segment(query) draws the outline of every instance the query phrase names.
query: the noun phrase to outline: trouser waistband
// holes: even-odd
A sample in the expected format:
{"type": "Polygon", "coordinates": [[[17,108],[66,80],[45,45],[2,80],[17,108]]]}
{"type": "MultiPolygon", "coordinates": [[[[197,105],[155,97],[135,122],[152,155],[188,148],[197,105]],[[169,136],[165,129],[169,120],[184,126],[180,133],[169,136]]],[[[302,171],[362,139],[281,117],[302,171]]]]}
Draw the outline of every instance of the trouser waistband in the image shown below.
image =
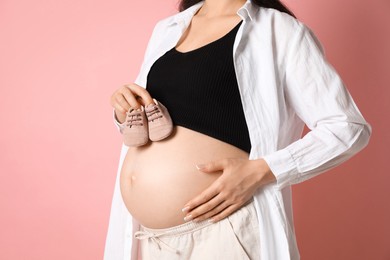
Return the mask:
{"type": "Polygon", "coordinates": [[[176,249],[163,242],[159,237],[165,236],[163,237],[182,235],[188,233],[190,233],[203,228],[214,223],[207,221],[209,220],[202,220],[204,221],[195,222],[193,221],[169,228],[163,229],[155,229],[147,228],[141,225],[140,231],[135,232],[134,237],[140,240],[145,239],[151,239],[158,245],[159,249],[164,248],[174,253],[179,253],[179,250],[176,249]]]}
{"type": "MultiPolygon", "coordinates": [[[[175,249],[164,242],[158,237],[165,237],[181,235],[188,233],[191,233],[195,231],[203,228],[210,225],[214,224],[213,222],[209,222],[207,219],[202,221],[196,222],[192,220],[186,223],[179,225],[167,228],[159,229],[147,228],[140,224],[140,231],[136,231],[134,234],[135,238],[140,240],[145,239],[151,239],[157,244],[160,249],[163,247],[168,250],[175,253],[179,253],[179,250],[175,249]]],[[[247,206],[254,201],[253,196],[247,203],[242,206],[243,207],[247,206]]]]}

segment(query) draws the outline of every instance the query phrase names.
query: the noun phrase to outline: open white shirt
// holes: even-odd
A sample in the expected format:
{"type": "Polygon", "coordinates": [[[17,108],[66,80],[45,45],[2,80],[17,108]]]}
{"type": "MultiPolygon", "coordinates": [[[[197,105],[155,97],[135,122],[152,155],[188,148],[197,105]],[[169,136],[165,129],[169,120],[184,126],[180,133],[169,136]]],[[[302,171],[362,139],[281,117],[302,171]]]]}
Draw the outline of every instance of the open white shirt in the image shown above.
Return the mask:
{"type": "MultiPolygon", "coordinates": [[[[323,47],[310,28],[292,16],[274,9],[259,7],[249,0],[236,12],[244,20],[237,33],[233,49],[234,65],[251,143],[250,159],[264,158],[276,177],[276,182],[259,188],[254,196],[259,222],[261,260],[269,260],[300,259],[294,231],[291,199],[291,185],[307,180],[336,166],[350,158],[366,146],[371,135],[371,125],[366,122],[337,72],[326,59],[323,47]],[[305,136],[301,137],[305,123],[310,130],[305,136]]],[[[136,259],[138,247],[138,239],[133,239],[133,235],[139,228],[139,224],[126,209],[121,196],[119,185],[120,170],[128,148],[122,143],[121,152],[112,203],[104,256],[104,260],[123,260],[136,259]]],[[[170,16],[159,21],[154,28],[146,50],[143,62],[135,83],[145,88],[148,73],[154,62],[166,52],[175,46],[190,23],[193,16],[204,3],[204,0],[183,11],[170,16]]],[[[119,129],[119,125],[114,116],[114,121],[119,129]]]]}

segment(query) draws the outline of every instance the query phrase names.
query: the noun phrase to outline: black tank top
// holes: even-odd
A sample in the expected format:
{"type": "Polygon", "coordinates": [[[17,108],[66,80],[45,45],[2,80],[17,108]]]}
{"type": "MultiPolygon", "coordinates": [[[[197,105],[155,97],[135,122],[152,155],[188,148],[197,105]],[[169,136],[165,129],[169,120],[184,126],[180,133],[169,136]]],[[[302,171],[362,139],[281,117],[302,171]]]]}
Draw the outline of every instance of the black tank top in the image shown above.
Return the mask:
{"type": "Polygon", "coordinates": [[[177,51],[175,47],[168,51],[153,64],[148,75],[146,88],[152,97],[159,101],[167,107],[174,125],[179,125],[207,135],[235,146],[249,153],[251,147],[247,125],[245,119],[233,63],[233,46],[236,33],[242,21],[240,21],[234,28],[222,37],[202,47],[184,53],[177,51]]]}

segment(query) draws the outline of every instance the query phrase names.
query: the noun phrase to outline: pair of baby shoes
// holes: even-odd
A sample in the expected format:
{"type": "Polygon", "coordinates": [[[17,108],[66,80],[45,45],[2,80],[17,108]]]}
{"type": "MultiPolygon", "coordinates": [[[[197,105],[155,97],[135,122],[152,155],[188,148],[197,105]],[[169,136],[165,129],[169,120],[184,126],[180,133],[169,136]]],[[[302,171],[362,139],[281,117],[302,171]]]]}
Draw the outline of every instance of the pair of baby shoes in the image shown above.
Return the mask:
{"type": "Polygon", "coordinates": [[[120,131],[123,135],[125,145],[134,147],[135,146],[141,146],[146,144],[149,140],[154,141],[158,141],[166,138],[172,133],[173,129],[173,125],[172,120],[170,116],[166,107],[155,99],[154,98],[152,103],[144,107],[142,106],[137,109],[130,108],[126,113],[126,120],[121,124],[120,131]]]}

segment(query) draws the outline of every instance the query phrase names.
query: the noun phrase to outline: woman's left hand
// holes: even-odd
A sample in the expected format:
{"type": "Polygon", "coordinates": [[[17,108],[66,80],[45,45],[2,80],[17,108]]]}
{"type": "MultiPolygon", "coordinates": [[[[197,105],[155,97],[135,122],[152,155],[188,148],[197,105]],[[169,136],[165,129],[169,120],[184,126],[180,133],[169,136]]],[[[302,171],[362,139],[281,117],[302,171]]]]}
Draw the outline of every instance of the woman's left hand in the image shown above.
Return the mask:
{"type": "Polygon", "coordinates": [[[247,202],[261,185],[267,184],[276,180],[268,165],[263,159],[251,160],[240,158],[229,158],[211,162],[196,166],[203,173],[211,174],[222,171],[222,175],[205,190],[199,195],[187,203],[182,210],[186,214],[185,221],[193,220],[199,221],[211,218],[210,221],[216,222],[228,216],[238,209],[247,202]]]}

